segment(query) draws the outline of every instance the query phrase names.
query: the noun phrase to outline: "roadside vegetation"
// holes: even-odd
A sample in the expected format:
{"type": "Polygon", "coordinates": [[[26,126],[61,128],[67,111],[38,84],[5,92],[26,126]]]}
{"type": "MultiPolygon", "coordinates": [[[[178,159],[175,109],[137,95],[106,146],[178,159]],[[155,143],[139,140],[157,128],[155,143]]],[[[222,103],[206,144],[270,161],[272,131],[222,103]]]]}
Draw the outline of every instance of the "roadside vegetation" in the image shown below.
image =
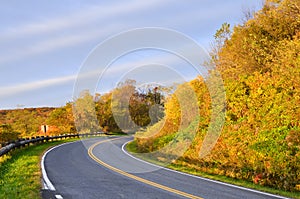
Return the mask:
{"type": "Polygon", "coordinates": [[[8,199],[12,198],[17,199],[26,199],[41,198],[40,192],[42,187],[41,182],[41,174],[40,165],[41,157],[44,151],[53,146],[66,142],[74,141],[79,139],[67,139],[63,140],[34,145],[28,147],[23,149],[19,149],[12,152],[7,155],[0,157],[0,198],[4,199],[8,199]]]}
{"type": "Polygon", "coordinates": [[[187,162],[183,163],[176,161],[172,161],[174,162],[166,165],[165,162],[159,161],[159,160],[139,152],[135,141],[131,141],[133,142],[129,142],[126,146],[126,150],[132,155],[145,161],[168,168],[181,172],[193,175],[210,179],[235,185],[244,187],[273,194],[279,195],[291,198],[300,198],[300,193],[298,192],[292,192],[261,185],[253,183],[253,182],[245,180],[228,177],[224,175],[215,174],[201,171],[202,170],[198,168],[194,165],[187,165],[187,162]]]}
{"type": "MultiPolygon", "coordinates": [[[[259,185],[292,192],[299,196],[300,186],[300,0],[268,0],[262,9],[256,13],[241,25],[236,26],[231,29],[229,24],[224,23],[215,35],[215,47],[211,54],[211,62],[206,64],[214,64],[224,80],[226,96],[226,120],[220,136],[211,153],[203,158],[199,158],[199,153],[210,122],[211,108],[211,98],[205,80],[200,77],[187,83],[197,94],[200,119],[198,125],[198,130],[188,149],[183,156],[176,160],[174,166],[212,175],[220,175],[239,180],[244,180],[259,185]]],[[[181,116],[181,108],[178,103],[177,96],[173,95],[165,104],[165,125],[161,128],[155,128],[155,125],[140,133],[135,138],[136,151],[145,153],[154,152],[164,148],[178,133],[181,116]],[[152,129],[161,129],[156,131],[152,129]]],[[[157,160],[165,154],[157,153],[157,160]]],[[[214,75],[214,71],[211,71],[211,79],[214,75]]],[[[190,140],[181,138],[183,142],[190,140]]]]}

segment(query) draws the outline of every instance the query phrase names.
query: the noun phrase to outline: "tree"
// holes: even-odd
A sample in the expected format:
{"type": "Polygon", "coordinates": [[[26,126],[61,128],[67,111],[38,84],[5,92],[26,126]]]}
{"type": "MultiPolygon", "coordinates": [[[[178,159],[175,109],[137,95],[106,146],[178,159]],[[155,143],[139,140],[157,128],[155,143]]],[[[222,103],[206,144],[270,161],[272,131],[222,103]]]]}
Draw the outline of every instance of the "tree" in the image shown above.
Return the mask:
{"type": "Polygon", "coordinates": [[[57,108],[51,112],[45,123],[52,126],[56,126],[58,128],[58,132],[52,132],[56,134],[67,133],[75,133],[76,131],[75,127],[73,114],[72,109],[72,103],[67,103],[65,106],[57,108]]]}
{"type": "Polygon", "coordinates": [[[95,104],[93,96],[90,94],[88,90],[83,90],[80,94],[79,98],[76,99],[73,105],[73,110],[75,123],[78,133],[85,133],[96,132],[100,130],[100,128],[97,119],[95,109],[95,104]]]}
{"type": "Polygon", "coordinates": [[[136,88],[136,82],[133,80],[127,80],[124,82],[119,83],[118,87],[114,89],[110,92],[101,96],[99,95],[97,96],[96,107],[97,115],[100,125],[104,131],[116,131],[133,132],[148,125],[153,124],[159,121],[163,116],[163,111],[164,97],[162,93],[160,88],[156,87],[152,87],[148,86],[146,90],[136,88]]]}
{"type": "Polygon", "coordinates": [[[97,116],[99,122],[99,126],[101,127],[104,132],[119,132],[123,131],[118,127],[118,124],[116,123],[113,115],[111,106],[112,102],[112,91],[101,96],[100,97],[96,102],[96,106],[97,116]]]}
{"type": "Polygon", "coordinates": [[[12,127],[10,127],[12,126],[7,124],[3,124],[1,125],[0,126],[0,142],[5,142],[12,141],[18,139],[18,138],[20,135],[20,133],[18,132],[13,131],[12,127]]]}
{"type": "Polygon", "coordinates": [[[40,125],[42,125],[45,121],[45,120],[49,113],[49,111],[46,111],[46,113],[40,113],[39,114],[38,109],[16,109],[18,110],[13,110],[7,113],[6,118],[8,124],[10,124],[15,131],[20,132],[22,137],[31,136],[32,136],[36,135],[39,131],[40,125]]]}

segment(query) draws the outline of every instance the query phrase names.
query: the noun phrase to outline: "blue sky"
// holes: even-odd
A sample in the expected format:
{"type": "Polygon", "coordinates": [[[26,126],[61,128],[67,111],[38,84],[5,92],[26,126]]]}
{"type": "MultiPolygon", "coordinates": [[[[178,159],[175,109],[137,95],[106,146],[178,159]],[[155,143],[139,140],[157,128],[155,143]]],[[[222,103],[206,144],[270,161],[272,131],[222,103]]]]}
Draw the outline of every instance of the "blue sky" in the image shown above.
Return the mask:
{"type": "MultiPolygon", "coordinates": [[[[171,29],[181,32],[194,40],[208,51],[215,31],[225,22],[235,25],[241,23],[244,9],[257,10],[262,7],[262,0],[207,0],[175,1],[166,0],[162,1],[157,0],[145,1],[122,1],[68,0],[38,1],[29,0],[25,1],[9,0],[11,1],[0,1],[0,109],[23,107],[61,106],[73,99],[73,87],[79,70],[91,50],[106,39],[121,32],[136,28],[151,27],[158,27],[171,29]]],[[[114,87],[118,81],[123,80],[126,76],[124,71],[137,64],[143,65],[147,64],[147,60],[153,57],[159,57],[163,60],[168,60],[169,55],[163,52],[158,53],[149,50],[141,52],[137,52],[114,62],[114,71],[104,77],[107,83],[104,87],[99,84],[99,91],[104,92],[114,87]]],[[[194,78],[193,72],[186,69],[180,69],[179,73],[184,75],[187,79],[194,78]]],[[[145,79],[150,71],[136,70],[137,75],[145,79]]],[[[162,63],[166,65],[169,63],[162,61],[156,61],[162,63]]],[[[184,64],[178,60],[177,64],[184,64]]]]}

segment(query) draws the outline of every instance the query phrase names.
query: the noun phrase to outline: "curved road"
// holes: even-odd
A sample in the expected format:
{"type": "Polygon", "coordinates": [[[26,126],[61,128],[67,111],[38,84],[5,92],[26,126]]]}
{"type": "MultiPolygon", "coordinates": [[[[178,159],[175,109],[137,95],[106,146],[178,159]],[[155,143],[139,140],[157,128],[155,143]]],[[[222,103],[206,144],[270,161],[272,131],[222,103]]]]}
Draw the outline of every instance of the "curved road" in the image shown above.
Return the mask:
{"type": "Polygon", "coordinates": [[[63,199],[88,199],[111,198],[115,199],[122,198],[148,198],[161,198],[165,199],[170,198],[220,198],[224,199],[229,198],[251,198],[255,199],[270,198],[284,198],[282,197],[273,195],[231,185],[185,174],[162,168],[156,166],[139,160],[131,156],[122,150],[122,145],[133,138],[129,137],[113,138],[103,138],[96,138],[65,144],[54,148],[48,151],[44,156],[42,162],[44,188],[42,191],[43,198],[63,199]]]}

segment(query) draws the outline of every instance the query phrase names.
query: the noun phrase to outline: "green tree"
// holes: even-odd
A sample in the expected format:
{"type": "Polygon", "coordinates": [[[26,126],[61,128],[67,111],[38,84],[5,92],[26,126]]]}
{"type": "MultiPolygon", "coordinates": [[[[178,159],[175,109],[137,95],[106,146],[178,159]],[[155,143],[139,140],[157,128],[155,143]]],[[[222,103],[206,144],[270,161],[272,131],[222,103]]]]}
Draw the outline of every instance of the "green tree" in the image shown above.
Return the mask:
{"type": "Polygon", "coordinates": [[[85,90],[81,92],[79,97],[77,98],[73,104],[73,110],[75,123],[78,133],[83,133],[96,132],[100,130],[100,128],[97,119],[95,109],[95,104],[93,96],[86,90],[85,90]]]}

